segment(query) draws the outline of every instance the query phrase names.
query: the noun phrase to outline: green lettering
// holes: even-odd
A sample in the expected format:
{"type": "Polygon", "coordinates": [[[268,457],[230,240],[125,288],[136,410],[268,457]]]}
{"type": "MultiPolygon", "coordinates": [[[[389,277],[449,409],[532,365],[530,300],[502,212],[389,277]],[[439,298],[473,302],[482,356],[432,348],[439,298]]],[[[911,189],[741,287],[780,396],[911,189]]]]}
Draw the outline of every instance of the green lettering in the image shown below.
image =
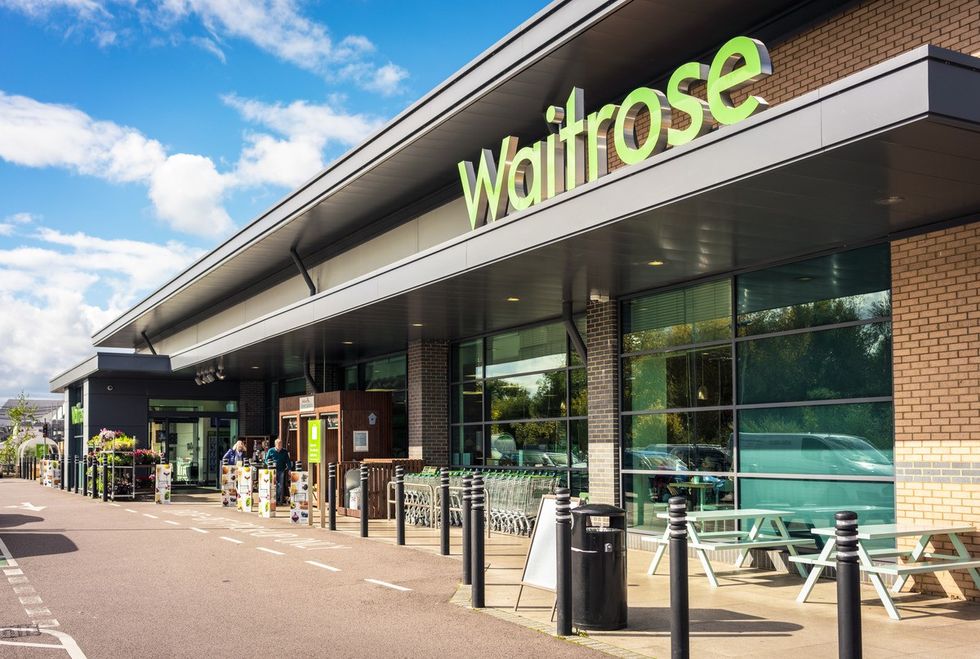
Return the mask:
{"type": "Polygon", "coordinates": [[[531,146],[521,148],[515,155],[508,174],[508,192],[510,203],[514,210],[523,210],[542,200],[542,181],[544,173],[545,164],[542,158],[542,142],[537,142],[531,146]]]}
{"type": "Polygon", "coordinates": [[[666,131],[670,124],[670,109],[664,93],[644,86],[634,90],[624,99],[616,116],[614,128],[614,143],[617,154],[624,164],[629,165],[641,162],[653,154],[663,150],[666,145],[666,131]],[[645,141],[640,145],[636,129],[636,123],[642,107],[646,108],[650,116],[650,131],[645,141]]]}
{"type": "Polygon", "coordinates": [[[615,117],[618,109],[617,105],[605,105],[596,112],[589,115],[587,119],[588,139],[588,181],[593,181],[608,173],[607,135],[609,128],[615,117]]]}
{"type": "Polygon", "coordinates": [[[485,224],[489,213],[490,221],[495,221],[507,213],[507,197],[504,193],[505,184],[511,164],[517,151],[518,139],[509,135],[502,140],[499,158],[496,162],[490,149],[482,149],[478,169],[474,172],[473,163],[468,161],[458,162],[458,168],[464,191],[464,197],[468,212],[472,229],[485,224]]]}
{"type": "Polygon", "coordinates": [[[689,93],[691,85],[698,81],[707,80],[709,69],[707,65],[696,62],[689,62],[679,67],[672,75],[668,82],[666,95],[667,99],[673,110],[680,111],[690,117],[690,125],[684,129],[676,129],[672,127],[668,129],[667,136],[669,146],[679,146],[705,134],[710,131],[712,118],[708,103],[694,96],[689,93]]]}
{"type": "Polygon", "coordinates": [[[573,88],[566,102],[566,107],[564,117],[566,125],[559,129],[559,138],[563,143],[566,156],[565,177],[565,190],[571,190],[585,182],[585,146],[584,91],[579,88],[573,88]]]}
{"type": "Polygon", "coordinates": [[[768,107],[767,103],[763,98],[750,95],[738,105],[732,99],[732,93],[741,89],[749,84],[772,74],[772,66],[769,54],[764,44],[757,40],[740,36],[732,39],[722,46],[713,60],[709,70],[707,82],[707,98],[711,114],[716,121],[728,125],[737,123],[768,107]]]}

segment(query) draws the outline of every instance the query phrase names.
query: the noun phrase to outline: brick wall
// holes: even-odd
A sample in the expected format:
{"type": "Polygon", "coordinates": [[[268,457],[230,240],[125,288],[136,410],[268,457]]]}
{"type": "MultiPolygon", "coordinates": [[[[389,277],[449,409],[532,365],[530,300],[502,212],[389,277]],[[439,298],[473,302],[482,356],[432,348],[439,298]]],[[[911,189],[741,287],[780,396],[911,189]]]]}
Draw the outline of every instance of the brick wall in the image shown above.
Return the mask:
{"type": "Polygon", "coordinates": [[[587,368],[588,394],[589,465],[589,485],[590,501],[619,505],[620,493],[619,471],[620,467],[620,407],[619,384],[619,341],[618,302],[611,300],[606,302],[589,301],[586,308],[588,364],[587,368]]]}
{"type": "MultiPolygon", "coordinates": [[[[980,221],[897,241],[892,246],[896,486],[897,516],[900,521],[965,524],[980,527],[980,339],[980,221]]],[[[967,573],[963,571],[916,579],[916,585],[926,591],[977,599],[980,594],[967,573]]],[[[980,535],[973,534],[966,546],[975,555],[980,555],[980,535]]],[[[953,550],[946,540],[933,544],[945,554],[953,550]]]]}
{"type": "Polygon", "coordinates": [[[239,386],[239,434],[243,436],[269,434],[266,413],[266,389],[263,381],[240,381],[239,386]]]}
{"type": "MultiPolygon", "coordinates": [[[[767,100],[771,106],[787,101],[924,44],[930,44],[969,54],[980,54],[980,11],[976,0],[870,0],[836,13],[802,33],[778,44],[769,43],[774,72],[770,77],[751,86],[750,92],[767,100]]],[[[645,140],[649,127],[649,115],[639,117],[637,132],[640,140],[645,140]]],[[[609,149],[609,171],[623,166],[613,149],[609,149]]],[[[687,127],[686,115],[678,114],[673,125],[679,128],[687,127]]],[[[704,97],[703,84],[692,88],[691,93],[704,97]]]]}
{"type": "Polygon", "coordinates": [[[417,340],[409,343],[407,353],[409,458],[424,460],[426,465],[448,466],[449,437],[448,432],[448,343],[444,341],[429,341],[417,340]]]}

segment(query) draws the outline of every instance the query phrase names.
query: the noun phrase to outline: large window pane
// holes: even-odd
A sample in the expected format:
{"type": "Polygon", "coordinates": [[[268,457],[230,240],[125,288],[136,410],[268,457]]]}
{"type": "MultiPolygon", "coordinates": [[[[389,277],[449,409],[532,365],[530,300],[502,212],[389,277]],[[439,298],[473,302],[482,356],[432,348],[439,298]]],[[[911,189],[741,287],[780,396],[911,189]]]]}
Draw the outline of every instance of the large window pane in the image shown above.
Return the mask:
{"type": "Polygon", "coordinates": [[[566,366],[567,336],[564,327],[561,323],[557,323],[513,331],[489,337],[486,373],[486,377],[493,377],[552,369],[566,366]]]}
{"type": "Polygon", "coordinates": [[[546,467],[567,466],[567,430],[565,421],[540,421],[524,423],[497,423],[489,425],[490,443],[490,454],[486,464],[504,466],[546,467]]]}
{"type": "Polygon", "coordinates": [[[727,339],[731,337],[731,290],[729,280],[724,280],[658,294],[624,303],[623,314],[623,352],[632,352],[727,339]]]}
{"type": "Polygon", "coordinates": [[[871,403],[742,410],[739,414],[739,468],[741,472],[877,476],[893,476],[893,407],[891,403],[871,403]]]}
{"type": "Polygon", "coordinates": [[[407,388],[406,365],[406,358],[404,354],[394,356],[366,362],[362,366],[364,375],[363,380],[364,389],[369,391],[376,390],[398,390],[407,388]]]}
{"type": "Polygon", "coordinates": [[[451,444],[452,464],[461,466],[478,465],[483,465],[484,437],[484,426],[454,426],[451,430],[451,444]]]}
{"type": "Polygon", "coordinates": [[[839,511],[848,510],[858,512],[859,524],[891,523],[895,522],[894,499],[894,484],[889,482],[871,482],[742,478],[740,482],[740,500],[742,508],[760,508],[792,511],[788,526],[791,532],[806,537],[811,537],[810,528],[834,527],[834,514],[839,511]]]}
{"type": "Polygon", "coordinates": [[[453,366],[452,381],[456,382],[471,379],[483,377],[483,339],[477,339],[453,345],[453,366]]]}
{"type": "Polygon", "coordinates": [[[358,369],[357,365],[352,365],[344,368],[344,383],[343,388],[346,390],[356,390],[359,388],[358,373],[358,369]]]}
{"type": "Polygon", "coordinates": [[[408,451],[408,427],[407,404],[407,395],[405,390],[392,392],[392,444],[394,457],[407,457],[408,451]]]}
{"type": "Polygon", "coordinates": [[[588,465],[588,423],[586,419],[570,421],[571,464],[572,467],[586,468],[588,465]]]}
{"type": "Polygon", "coordinates": [[[738,334],[743,336],[890,316],[890,269],[888,244],[870,247],[826,256],[739,276],[736,280],[736,294],[738,314],[738,334]]]}
{"type": "Polygon", "coordinates": [[[483,421],[483,382],[468,382],[463,384],[451,386],[451,423],[470,423],[483,421]]]}
{"type": "Polygon", "coordinates": [[[502,420],[562,417],[566,415],[565,387],[566,371],[562,370],[548,373],[519,376],[484,381],[490,403],[490,420],[502,420]]]}
{"type": "Polygon", "coordinates": [[[889,396],[892,391],[891,352],[891,323],[884,322],[865,325],[758,339],[743,342],[738,344],[739,402],[743,404],[889,396]]]}
{"type": "Polygon", "coordinates": [[[686,496],[690,510],[709,510],[730,509],[734,508],[734,483],[731,477],[649,474],[623,474],[624,499],[626,507],[628,526],[636,530],[663,533],[667,521],[657,517],[658,513],[667,513],[667,502],[671,496],[686,496]]]}
{"type": "Polygon", "coordinates": [[[676,413],[636,415],[623,416],[622,423],[624,454],[624,468],[676,471],[728,472],[732,469],[732,443],[733,413],[729,410],[676,413]]]}
{"type": "Polygon", "coordinates": [[[585,368],[580,369],[574,369],[569,371],[570,392],[570,416],[587,416],[588,412],[588,396],[587,373],[585,368]]]}
{"type": "Polygon", "coordinates": [[[629,357],[623,360],[623,403],[625,411],[632,411],[732,405],[731,378],[731,347],[725,346],[718,348],[708,348],[629,357]]]}

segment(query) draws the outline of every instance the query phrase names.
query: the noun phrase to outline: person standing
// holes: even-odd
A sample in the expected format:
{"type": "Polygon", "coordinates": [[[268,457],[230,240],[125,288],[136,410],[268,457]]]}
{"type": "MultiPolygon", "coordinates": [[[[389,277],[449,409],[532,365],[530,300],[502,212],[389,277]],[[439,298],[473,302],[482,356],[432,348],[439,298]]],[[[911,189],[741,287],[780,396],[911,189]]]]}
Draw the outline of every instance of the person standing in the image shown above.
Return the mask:
{"type": "Polygon", "coordinates": [[[267,439],[263,439],[261,443],[257,442],[255,443],[255,447],[252,458],[253,463],[260,465],[264,463],[269,449],[269,442],[267,439]]]}
{"type": "Polygon", "coordinates": [[[276,469],[276,491],[277,505],[285,505],[286,501],[286,494],[288,491],[288,476],[289,472],[292,467],[291,458],[287,449],[283,448],[283,443],[281,438],[276,438],[274,447],[269,449],[265,457],[267,464],[271,464],[276,469]]]}
{"type": "Polygon", "coordinates": [[[239,462],[243,462],[245,458],[246,448],[244,443],[242,440],[238,440],[224,455],[222,459],[222,464],[236,464],[239,462]]]}

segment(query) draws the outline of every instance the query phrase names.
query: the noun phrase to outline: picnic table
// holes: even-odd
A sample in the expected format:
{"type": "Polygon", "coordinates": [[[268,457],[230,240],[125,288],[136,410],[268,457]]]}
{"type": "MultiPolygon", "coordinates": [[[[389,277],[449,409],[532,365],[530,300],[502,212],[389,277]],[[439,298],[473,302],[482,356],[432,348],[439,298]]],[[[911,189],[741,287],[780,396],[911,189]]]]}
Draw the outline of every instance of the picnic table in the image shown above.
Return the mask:
{"type": "MultiPolygon", "coordinates": [[[[710,584],[715,588],[719,585],[707,555],[708,551],[729,550],[738,550],[735,566],[741,568],[750,550],[785,547],[793,557],[797,555],[795,546],[801,544],[812,544],[813,540],[809,538],[791,537],[786,528],[783,518],[793,515],[793,511],[761,509],[727,509],[717,510],[687,511],[686,524],[689,538],[688,545],[695,550],[710,584]],[[752,520],[750,530],[698,531],[697,524],[708,522],[739,522],[752,520]]],[[[658,545],[648,569],[648,575],[654,574],[669,544],[669,527],[662,536],[645,536],[642,541],[652,542],[658,545]]],[[[805,569],[800,565],[796,566],[802,578],[806,576],[805,569]]],[[[657,513],[659,518],[668,519],[669,513],[657,513]]]]}
{"type": "MultiPolygon", "coordinates": [[[[899,621],[901,617],[882,579],[882,574],[897,577],[890,592],[898,594],[912,575],[962,569],[968,570],[976,587],[980,590],[980,559],[972,558],[958,534],[974,532],[974,527],[967,525],[931,525],[902,523],[898,524],[871,524],[858,527],[858,552],[861,570],[867,573],[890,617],[899,621]],[[919,537],[913,549],[883,548],[868,548],[862,543],[880,540],[896,540],[903,537],[919,537]],[[955,551],[955,555],[925,552],[932,537],[947,535],[955,551]],[[903,558],[903,563],[876,563],[876,559],[892,559],[903,558]]],[[[809,565],[813,566],[797,599],[799,603],[806,602],[823,570],[828,567],[836,567],[836,529],[830,527],[812,529],[812,534],[824,538],[825,543],[819,556],[793,556],[789,559],[799,566],[809,565]]]]}

